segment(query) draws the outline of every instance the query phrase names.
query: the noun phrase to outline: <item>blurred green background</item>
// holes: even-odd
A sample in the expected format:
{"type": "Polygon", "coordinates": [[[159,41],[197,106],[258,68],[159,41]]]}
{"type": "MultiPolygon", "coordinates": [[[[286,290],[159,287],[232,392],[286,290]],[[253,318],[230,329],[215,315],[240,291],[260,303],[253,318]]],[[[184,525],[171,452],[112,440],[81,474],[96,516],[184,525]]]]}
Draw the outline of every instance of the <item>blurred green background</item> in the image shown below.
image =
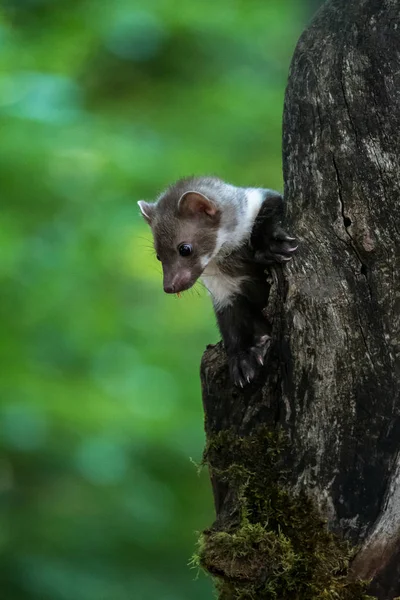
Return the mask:
{"type": "Polygon", "coordinates": [[[319,2],[308,0],[175,0],[6,0],[1,3],[0,32],[0,180],[1,184],[0,255],[1,300],[0,461],[0,600],[204,600],[213,596],[210,580],[187,567],[198,531],[212,524],[214,513],[207,472],[198,475],[194,462],[200,462],[204,440],[198,364],[206,344],[218,341],[211,305],[202,287],[179,298],[165,296],[149,230],[138,214],[137,199],[152,199],[172,180],[188,174],[214,173],[237,184],[281,188],[281,118],[285,81],[296,40],[319,2]]]}

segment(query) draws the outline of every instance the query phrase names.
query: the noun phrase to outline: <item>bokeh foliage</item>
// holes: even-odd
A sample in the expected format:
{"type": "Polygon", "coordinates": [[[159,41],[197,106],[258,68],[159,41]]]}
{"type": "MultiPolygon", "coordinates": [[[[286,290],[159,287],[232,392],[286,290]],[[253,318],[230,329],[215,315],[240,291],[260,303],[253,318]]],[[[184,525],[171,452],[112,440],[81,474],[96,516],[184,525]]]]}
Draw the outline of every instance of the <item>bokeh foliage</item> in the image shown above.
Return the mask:
{"type": "Polygon", "coordinates": [[[210,302],[201,287],[179,299],[163,296],[159,266],[152,250],[150,233],[138,215],[137,199],[151,199],[170,181],[191,173],[213,173],[239,184],[281,188],[280,143],[283,94],[292,49],[312,8],[300,0],[112,0],[3,0],[0,19],[0,179],[1,183],[0,258],[1,377],[0,382],[0,599],[5,600],[178,600],[211,598],[211,583],[186,567],[195,543],[195,533],[213,522],[213,506],[206,472],[199,476],[189,458],[199,462],[204,442],[198,368],[204,345],[218,340],[210,302]]]}

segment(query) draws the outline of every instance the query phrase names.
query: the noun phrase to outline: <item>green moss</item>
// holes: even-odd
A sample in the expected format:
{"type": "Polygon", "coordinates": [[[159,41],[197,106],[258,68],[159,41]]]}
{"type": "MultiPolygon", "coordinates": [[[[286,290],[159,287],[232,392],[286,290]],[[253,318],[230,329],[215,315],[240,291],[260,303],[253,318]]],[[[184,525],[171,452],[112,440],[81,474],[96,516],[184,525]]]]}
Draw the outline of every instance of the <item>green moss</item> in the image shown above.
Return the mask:
{"type": "Polygon", "coordinates": [[[225,488],[225,499],[216,523],[200,536],[198,552],[192,561],[200,566],[215,578],[220,600],[366,600],[366,582],[352,581],[348,578],[349,563],[355,551],[349,544],[330,532],[311,500],[302,493],[294,495],[286,484],[284,464],[287,445],[283,434],[272,432],[263,427],[257,433],[247,437],[240,437],[229,431],[222,431],[208,441],[203,460],[209,467],[211,475],[225,488]]]}

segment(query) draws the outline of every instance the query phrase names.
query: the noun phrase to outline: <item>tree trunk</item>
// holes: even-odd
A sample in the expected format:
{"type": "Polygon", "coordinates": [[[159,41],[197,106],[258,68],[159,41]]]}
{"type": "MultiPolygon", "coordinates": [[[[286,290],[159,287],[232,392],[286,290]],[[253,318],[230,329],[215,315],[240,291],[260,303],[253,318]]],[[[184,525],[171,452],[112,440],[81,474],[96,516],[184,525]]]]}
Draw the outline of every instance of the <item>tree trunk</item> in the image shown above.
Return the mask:
{"type": "Polygon", "coordinates": [[[198,562],[216,578],[221,600],[272,598],[363,598],[366,591],[379,599],[391,599],[400,594],[400,275],[400,2],[396,0],[330,0],[323,6],[299,42],[294,55],[285,99],[283,143],[285,194],[288,205],[289,230],[301,240],[298,254],[289,266],[270,270],[271,289],[266,315],[272,326],[273,345],[261,380],[242,391],[231,387],[223,349],[220,344],[205,351],[201,370],[207,441],[204,460],[209,466],[216,506],[216,522],[201,537],[198,562]]]}

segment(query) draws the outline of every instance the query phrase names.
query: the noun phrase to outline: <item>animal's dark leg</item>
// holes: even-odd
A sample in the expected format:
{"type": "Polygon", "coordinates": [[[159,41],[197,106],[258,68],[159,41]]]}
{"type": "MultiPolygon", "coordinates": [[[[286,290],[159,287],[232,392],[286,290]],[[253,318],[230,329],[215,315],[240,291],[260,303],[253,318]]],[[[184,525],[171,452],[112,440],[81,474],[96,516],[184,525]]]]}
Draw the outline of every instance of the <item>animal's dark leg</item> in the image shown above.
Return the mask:
{"type": "Polygon", "coordinates": [[[268,333],[268,323],[263,317],[259,307],[253,305],[243,296],[236,296],[229,306],[215,310],[220,331],[227,354],[231,377],[235,384],[242,387],[253,380],[262,366],[270,343],[270,337],[268,333]]]}

